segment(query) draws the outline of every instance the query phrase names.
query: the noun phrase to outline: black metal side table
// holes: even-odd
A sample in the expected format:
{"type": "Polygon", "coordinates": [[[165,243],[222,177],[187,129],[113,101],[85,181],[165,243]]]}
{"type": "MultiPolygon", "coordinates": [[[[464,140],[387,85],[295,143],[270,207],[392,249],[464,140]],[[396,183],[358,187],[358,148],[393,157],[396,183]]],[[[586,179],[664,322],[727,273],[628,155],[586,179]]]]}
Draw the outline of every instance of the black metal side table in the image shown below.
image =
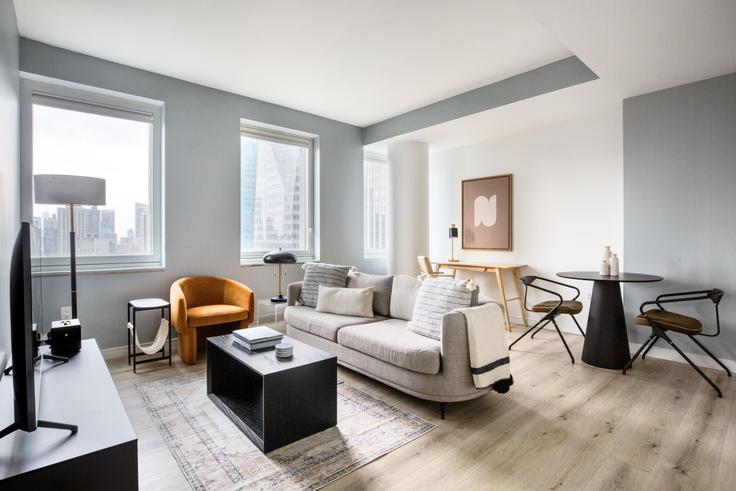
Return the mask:
{"type": "Polygon", "coordinates": [[[164,360],[168,360],[171,367],[171,316],[170,305],[168,301],[157,298],[147,298],[145,299],[138,299],[128,302],[127,314],[128,318],[128,323],[132,325],[132,337],[131,330],[127,328],[128,340],[128,363],[130,366],[132,360],[134,374],[138,364],[164,360]],[[147,354],[138,351],[135,345],[136,333],[136,312],[160,310],[162,319],[168,320],[168,351],[165,345],[160,349],[161,357],[149,358],[139,361],[136,357],[147,354]]]}

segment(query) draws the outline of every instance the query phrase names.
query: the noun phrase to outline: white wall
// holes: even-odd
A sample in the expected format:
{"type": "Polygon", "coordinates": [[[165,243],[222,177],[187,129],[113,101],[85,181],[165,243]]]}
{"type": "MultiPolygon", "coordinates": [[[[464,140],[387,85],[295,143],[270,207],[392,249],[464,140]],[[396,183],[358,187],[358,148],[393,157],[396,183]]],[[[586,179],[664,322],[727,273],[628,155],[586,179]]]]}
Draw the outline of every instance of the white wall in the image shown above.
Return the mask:
{"type": "Polygon", "coordinates": [[[389,164],[389,211],[387,236],[388,254],[387,269],[390,274],[404,274],[413,276],[419,273],[417,256],[425,254],[428,247],[428,207],[420,205],[428,202],[428,146],[425,142],[403,141],[390,144],[387,151],[387,157],[389,164]]]}
{"type": "MultiPolygon", "coordinates": [[[[513,251],[460,251],[460,240],[456,241],[456,253],[461,260],[528,264],[523,273],[555,278],[557,272],[567,270],[593,270],[598,268],[603,245],[611,245],[616,252],[623,250],[623,200],[622,111],[619,109],[556,125],[542,128],[505,138],[437,152],[430,152],[429,177],[430,255],[433,259],[447,259],[450,253],[447,228],[452,223],[461,224],[461,180],[509,173],[513,174],[513,251]]],[[[487,275],[472,273],[481,286],[481,295],[497,298],[496,280],[487,275]]],[[[583,326],[587,318],[588,296],[593,284],[586,282],[574,282],[582,290],[581,299],[587,308],[577,317],[583,326]]],[[[512,321],[519,319],[518,303],[512,302],[509,307],[512,321]]],[[[508,277],[505,284],[507,296],[513,296],[512,278],[508,277]]],[[[564,317],[560,325],[567,330],[574,324],[564,317]]]]}

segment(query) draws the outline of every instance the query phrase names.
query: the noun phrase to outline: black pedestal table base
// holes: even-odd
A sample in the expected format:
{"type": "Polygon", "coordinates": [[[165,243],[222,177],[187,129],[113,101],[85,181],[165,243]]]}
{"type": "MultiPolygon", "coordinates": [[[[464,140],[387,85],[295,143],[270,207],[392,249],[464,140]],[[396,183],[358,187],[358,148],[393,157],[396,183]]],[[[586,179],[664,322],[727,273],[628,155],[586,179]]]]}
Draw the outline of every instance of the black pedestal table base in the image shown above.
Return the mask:
{"type": "Polygon", "coordinates": [[[557,273],[560,277],[594,282],[583,349],[582,359],[585,363],[601,368],[622,370],[630,360],[630,355],[625,316],[620,287],[620,283],[629,282],[640,283],[662,281],[661,277],[652,275],[633,273],[621,273],[616,276],[601,276],[597,272],[585,271],[557,273]]]}

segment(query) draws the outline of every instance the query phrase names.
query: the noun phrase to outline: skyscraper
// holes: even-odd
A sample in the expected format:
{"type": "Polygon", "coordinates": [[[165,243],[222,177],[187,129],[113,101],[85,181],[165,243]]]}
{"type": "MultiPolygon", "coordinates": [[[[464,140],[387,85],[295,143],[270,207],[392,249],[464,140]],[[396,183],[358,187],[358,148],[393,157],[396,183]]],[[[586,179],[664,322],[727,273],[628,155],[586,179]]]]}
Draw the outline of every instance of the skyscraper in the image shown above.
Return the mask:
{"type": "Polygon", "coordinates": [[[143,254],[149,253],[151,249],[151,228],[149,207],[147,204],[139,203],[135,203],[135,235],[137,251],[138,253],[143,254]]]}

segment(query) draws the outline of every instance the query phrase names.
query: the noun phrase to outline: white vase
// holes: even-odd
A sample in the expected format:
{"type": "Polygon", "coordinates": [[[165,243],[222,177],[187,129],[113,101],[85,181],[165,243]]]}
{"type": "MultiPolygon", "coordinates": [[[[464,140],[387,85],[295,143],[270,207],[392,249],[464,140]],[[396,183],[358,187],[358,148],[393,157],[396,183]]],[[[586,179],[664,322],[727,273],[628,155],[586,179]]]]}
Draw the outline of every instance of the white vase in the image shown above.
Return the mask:
{"type": "Polygon", "coordinates": [[[612,254],[611,247],[612,246],[605,246],[603,250],[602,259],[604,261],[609,261],[610,258],[612,254]]]}
{"type": "Polygon", "coordinates": [[[609,260],[610,272],[609,274],[612,276],[618,276],[619,274],[619,259],[617,255],[616,254],[612,254],[609,260]]]}
{"type": "Polygon", "coordinates": [[[607,260],[603,260],[601,261],[600,270],[600,275],[603,276],[609,276],[610,274],[610,266],[608,261],[607,260]]]}

